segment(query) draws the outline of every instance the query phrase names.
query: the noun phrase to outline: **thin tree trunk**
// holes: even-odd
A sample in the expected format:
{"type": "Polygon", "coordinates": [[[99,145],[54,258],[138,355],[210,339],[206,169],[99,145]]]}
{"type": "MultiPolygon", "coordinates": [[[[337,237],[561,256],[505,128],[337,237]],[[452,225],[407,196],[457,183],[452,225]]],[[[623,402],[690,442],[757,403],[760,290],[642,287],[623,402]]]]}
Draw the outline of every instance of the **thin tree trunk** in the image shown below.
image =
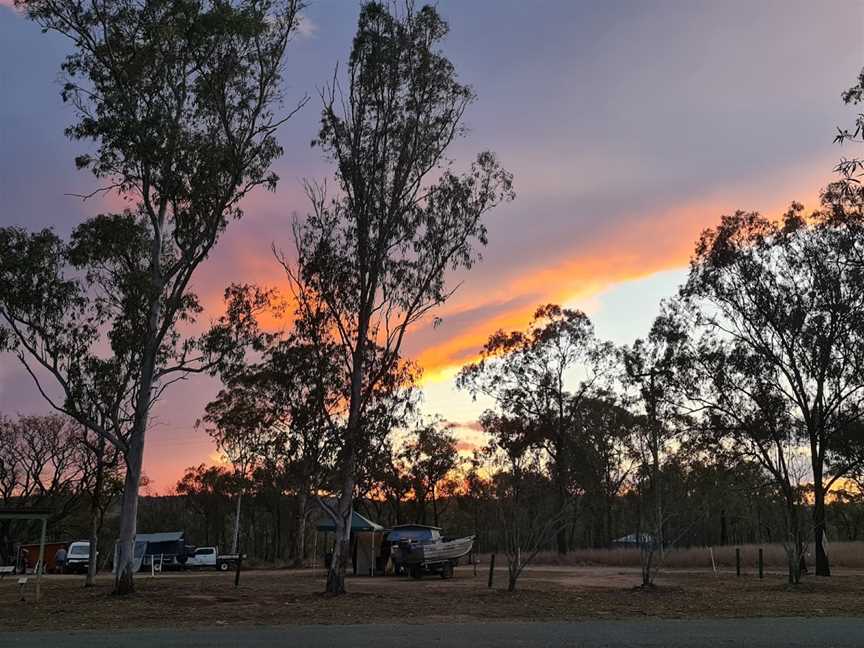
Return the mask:
{"type": "Polygon", "coordinates": [[[236,504],[235,519],[233,540],[232,549],[232,553],[237,554],[239,549],[240,521],[241,506],[242,496],[242,492],[238,492],[236,504]]]}
{"type": "Polygon", "coordinates": [[[345,578],[350,557],[350,532],[353,509],[353,492],[354,488],[353,465],[352,461],[352,470],[346,470],[342,486],[343,490],[342,495],[337,502],[337,514],[334,520],[335,532],[335,543],[331,563],[328,572],[325,593],[333,595],[345,594],[345,578]]]}
{"type": "Polygon", "coordinates": [[[814,495],[813,518],[814,538],[815,572],[816,576],[831,576],[829,559],[824,546],[824,542],[826,526],[825,494],[821,474],[814,477],[814,495]]]}
{"type": "Polygon", "coordinates": [[[97,561],[98,557],[98,536],[100,524],[100,512],[104,475],[104,463],[105,439],[100,435],[97,448],[97,459],[95,480],[91,503],[91,529],[89,541],[89,553],[87,574],[85,580],[85,587],[91,587],[95,585],[95,580],[98,567],[97,561]]]}
{"type": "MultiPolygon", "coordinates": [[[[351,525],[353,514],[353,500],[356,483],[355,468],[355,441],[361,434],[361,404],[367,340],[371,315],[371,304],[367,304],[367,297],[364,297],[363,304],[358,316],[357,343],[352,355],[351,388],[348,419],[345,429],[345,444],[342,457],[342,490],[337,502],[335,519],[330,510],[335,525],[336,539],[331,565],[328,573],[325,592],[331,595],[345,594],[345,578],[349,558],[351,525]]],[[[371,294],[375,294],[376,284],[373,280],[370,288],[371,294]]]]}
{"type": "Polygon", "coordinates": [[[293,566],[299,568],[303,566],[305,554],[305,533],[307,514],[306,510],[307,502],[307,494],[304,488],[297,495],[297,511],[296,520],[295,539],[293,555],[293,566]]]}
{"type": "MultiPolygon", "coordinates": [[[[565,525],[562,525],[557,529],[556,536],[557,554],[565,556],[568,550],[567,533],[565,525]]],[[[564,491],[563,485],[559,483],[559,486],[557,496],[557,510],[562,511],[566,505],[566,494],[564,491]]]]}

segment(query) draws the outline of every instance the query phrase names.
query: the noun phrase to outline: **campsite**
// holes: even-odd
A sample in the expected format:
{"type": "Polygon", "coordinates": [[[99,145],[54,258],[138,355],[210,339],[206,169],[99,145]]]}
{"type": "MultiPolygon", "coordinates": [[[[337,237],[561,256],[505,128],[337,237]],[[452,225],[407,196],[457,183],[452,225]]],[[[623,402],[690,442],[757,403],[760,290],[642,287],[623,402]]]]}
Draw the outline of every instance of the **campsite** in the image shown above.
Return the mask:
{"type": "Polygon", "coordinates": [[[0,644],[188,648],[225,645],[489,646],[726,645],[853,645],[864,633],[864,57],[864,0],[521,0],[0,0],[0,458],[0,644]],[[795,617],[796,635],[774,630],[795,617]]]}
{"type": "Polygon", "coordinates": [[[740,578],[727,565],[717,577],[708,569],[671,569],[658,578],[658,590],[648,593],[635,586],[640,580],[639,567],[582,567],[535,565],[524,575],[519,592],[506,593],[506,569],[497,568],[492,590],[488,588],[488,559],[484,555],[476,578],[472,566],[459,566],[453,579],[430,578],[417,582],[407,577],[349,577],[352,596],[335,601],[321,594],[322,571],[255,570],[243,573],[239,590],[231,588],[232,575],[211,572],[173,573],[139,578],[139,592],[130,604],[110,597],[111,576],[100,577],[96,588],[83,590],[75,577],[51,576],[44,584],[45,600],[42,605],[18,604],[14,579],[0,580],[0,608],[17,610],[14,615],[0,617],[0,631],[112,629],[179,627],[184,628],[241,627],[259,625],[415,623],[579,621],[588,619],[669,618],[703,618],[857,616],[864,614],[864,570],[840,569],[831,580],[811,581],[796,589],[788,586],[781,571],[772,568],[761,581],[754,572],[740,578]]]}

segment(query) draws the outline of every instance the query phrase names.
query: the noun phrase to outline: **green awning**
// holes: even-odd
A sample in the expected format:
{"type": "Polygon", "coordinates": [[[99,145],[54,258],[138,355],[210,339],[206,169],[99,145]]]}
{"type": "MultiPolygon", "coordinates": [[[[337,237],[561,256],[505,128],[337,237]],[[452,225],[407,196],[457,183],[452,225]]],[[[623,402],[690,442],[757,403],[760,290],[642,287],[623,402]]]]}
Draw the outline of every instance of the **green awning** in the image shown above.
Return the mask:
{"type": "MultiPolygon", "coordinates": [[[[383,531],[384,527],[366,518],[355,511],[352,512],[351,532],[360,532],[383,531]]],[[[325,514],[325,518],[321,520],[317,526],[318,531],[335,531],[335,523],[325,514]]]]}

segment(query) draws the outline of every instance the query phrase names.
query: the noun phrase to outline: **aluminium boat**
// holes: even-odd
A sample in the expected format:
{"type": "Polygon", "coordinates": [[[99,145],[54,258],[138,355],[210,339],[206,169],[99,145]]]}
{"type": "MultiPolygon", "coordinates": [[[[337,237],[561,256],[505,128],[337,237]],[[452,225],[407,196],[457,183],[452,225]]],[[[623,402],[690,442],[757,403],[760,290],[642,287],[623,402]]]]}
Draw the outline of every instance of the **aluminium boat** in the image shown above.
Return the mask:
{"type": "Polygon", "coordinates": [[[394,562],[398,565],[409,567],[416,565],[427,567],[435,564],[446,563],[456,565],[459,559],[470,553],[473,548],[474,536],[470,536],[458,538],[441,537],[440,528],[423,525],[410,524],[395,526],[388,535],[387,540],[391,543],[394,562]]]}

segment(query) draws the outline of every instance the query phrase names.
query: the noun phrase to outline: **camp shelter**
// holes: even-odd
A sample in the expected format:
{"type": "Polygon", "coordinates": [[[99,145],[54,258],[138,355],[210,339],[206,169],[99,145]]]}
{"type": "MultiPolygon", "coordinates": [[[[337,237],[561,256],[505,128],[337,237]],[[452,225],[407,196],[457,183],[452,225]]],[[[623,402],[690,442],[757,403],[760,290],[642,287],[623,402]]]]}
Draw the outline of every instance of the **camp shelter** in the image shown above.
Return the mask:
{"type": "MultiPolygon", "coordinates": [[[[57,552],[62,548],[68,550],[69,546],[74,540],[49,541],[44,544],[44,564],[46,573],[53,573],[57,571],[56,556],[57,552]]],[[[30,570],[34,569],[38,559],[40,542],[29,542],[31,543],[21,544],[18,550],[18,560],[24,568],[30,570]]]]}
{"type": "Polygon", "coordinates": [[[36,572],[36,600],[39,601],[41,597],[41,576],[44,571],[46,528],[48,520],[53,512],[49,509],[29,508],[23,507],[21,508],[0,508],[0,520],[35,520],[41,522],[41,533],[39,546],[38,561],[41,567],[36,572]]]}
{"type": "MultiPolygon", "coordinates": [[[[185,562],[185,533],[181,531],[140,534],[136,534],[134,543],[133,564],[134,572],[143,569],[149,569],[154,561],[159,567],[166,566],[178,566],[185,562]]],[[[119,546],[115,545],[114,562],[113,560],[115,574],[119,551],[119,546]]]]}
{"type": "MultiPolygon", "coordinates": [[[[358,575],[374,575],[375,571],[380,569],[382,542],[386,531],[384,527],[353,511],[352,516],[350,538],[350,550],[352,558],[353,574],[358,575]]],[[[317,531],[325,533],[325,544],[327,555],[327,565],[332,554],[330,548],[335,540],[335,525],[329,517],[322,517],[317,526],[317,531]],[[330,533],[334,534],[331,541],[330,533]]]]}

